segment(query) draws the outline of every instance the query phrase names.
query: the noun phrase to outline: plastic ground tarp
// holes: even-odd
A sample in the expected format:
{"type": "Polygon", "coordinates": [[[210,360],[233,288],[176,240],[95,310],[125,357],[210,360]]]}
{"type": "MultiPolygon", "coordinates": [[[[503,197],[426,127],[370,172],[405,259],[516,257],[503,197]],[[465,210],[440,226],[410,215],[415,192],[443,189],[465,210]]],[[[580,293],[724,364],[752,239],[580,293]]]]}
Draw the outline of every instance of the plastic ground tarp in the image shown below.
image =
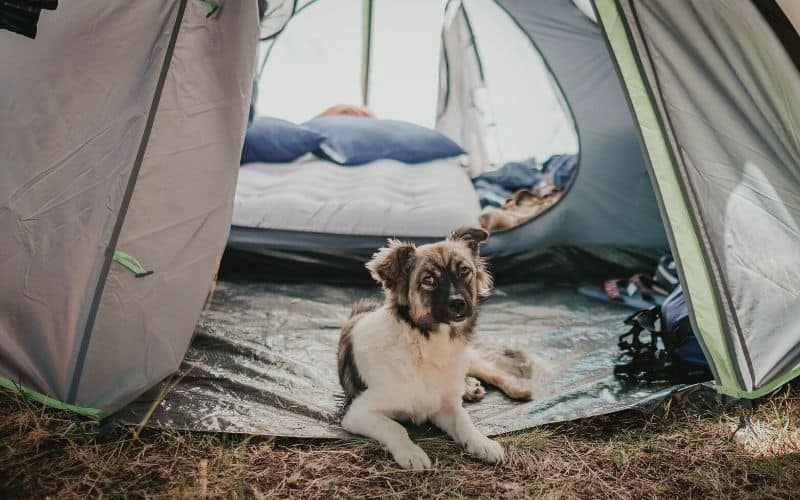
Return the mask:
{"type": "MultiPolygon", "coordinates": [[[[147,422],[152,427],[314,438],[334,438],[348,435],[337,426],[343,399],[336,373],[336,348],[340,327],[348,314],[350,304],[359,298],[378,295],[377,287],[349,287],[309,284],[220,282],[209,307],[198,322],[194,340],[179,373],[143,396],[116,415],[124,423],[139,423],[155,405],[155,409],[147,422]]],[[[613,375],[617,336],[623,331],[627,309],[580,296],[570,288],[527,284],[500,287],[482,310],[477,342],[522,349],[537,363],[538,373],[533,381],[537,398],[530,402],[514,402],[492,389],[481,402],[465,404],[480,430],[492,435],[540,425],[633,408],[645,408],[684,387],[664,383],[635,387],[626,386],[613,375]]]]}

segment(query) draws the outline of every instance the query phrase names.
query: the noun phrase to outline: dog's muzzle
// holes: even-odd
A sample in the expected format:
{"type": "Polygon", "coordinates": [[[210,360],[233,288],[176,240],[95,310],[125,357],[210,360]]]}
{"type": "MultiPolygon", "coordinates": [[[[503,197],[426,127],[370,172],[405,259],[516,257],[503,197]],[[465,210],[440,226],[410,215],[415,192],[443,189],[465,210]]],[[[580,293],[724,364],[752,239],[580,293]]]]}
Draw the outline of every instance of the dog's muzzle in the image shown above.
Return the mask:
{"type": "Polygon", "coordinates": [[[469,314],[469,305],[465,299],[460,295],[452,295],[448,298],[447,307],[447,311],[451,321],[457,322],[466,318],[469,314]]]}

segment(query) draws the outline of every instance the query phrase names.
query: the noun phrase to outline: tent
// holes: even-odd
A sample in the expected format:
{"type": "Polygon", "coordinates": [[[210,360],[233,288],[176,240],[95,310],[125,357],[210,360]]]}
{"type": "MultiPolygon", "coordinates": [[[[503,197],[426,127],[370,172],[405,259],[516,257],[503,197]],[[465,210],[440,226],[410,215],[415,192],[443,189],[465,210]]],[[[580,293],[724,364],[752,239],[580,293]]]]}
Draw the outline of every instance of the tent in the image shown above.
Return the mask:
{"type": "Polygon", "coordinates": [[[54,401],[97,416],[114,411],[174,371],[182,360],[225,244],[232,207],[237,161],[247,118],[259,25],[255,3],[229,2],[210,17],[204,3],[184,0],[176,2],[108,2],[101,8],[90,2],[66,2],[41,17],[35,41],[1,30],[0,121],[0,224],[4,237],[0,252],[0,311],[0,371],[4,385],[19,383],[54,401]],[[136,262],[147,264],[147,270],[137,269],[136,262]]]}
{"type": "MultiPolygon", "coordinates": [[[[437,127],[470,152],[469,172],[475,176],[485,167],[534,155],[541,160],[554,153],[579,153],[578,174],[561,202],[528,223],[492,237],[482,251],[491,257],[496,278],[530,279],[532,274],[548,274],[550,258],[542,255],[546,248],[629,249],[632,255],[653,255],[653,250],[666,248],[667,242],[634,124],[621,85],[597,24],[570,2],[539,2],[520,11],[512,4],[464,0],[439,4],[441,29],[429,43],[441,45],[441,57],[437,64],[435,45],[421,50],[408,43],[412,64],[397,63],[403,71],[423,73],[417,78],[430,89],[427,95],[416,89],[419,84],[402,79],[379,64],[382,59],[396,60],[403,45],[403,8],[377,3],[362,39],[360,2],[308,2],[301,5],[294,19],[267,49],[261,63],[260,112],[298,121],[336,100],[364,100],[381,116],[390,115],[437,127]],[[331,22],[350,34],[331,42],[318,34],[331,22]],[[418,103],[398,97],[416,91],[416,100],[437,108],[435,114],[412,113],[418,103]],[[319,70],[331,73],[322,87],[312,76],[319,70]],[[408,110],[390,105],[399,99],[408,110]],[[394,39],[384,32],[394,28],[394,39]]],[[[421,175],[410,183],[431,198],[448,201],[462,210],[444,220],[436,216],[444,211],[441,207],[423,215],[407,210],[408,224],[395,201],[353,207],[354,192],[342,204],[324,197],[332,191],[351,193],[355,184],[375,185],[382,198],[390,201],[398,179],[380,177],[375,169],[359,173],[359,180],[349,180],[310,168],[306,178],[294,167],[274,185],[299,184],[312,185],[322,177],[333,188],[309,190],[300,203],[266,190],[276,167],[242,168],[228,252],[247,258],[257,256],[271,268],[301,272],[315,262],[314,274],[363,275],[363,261],[390,235],[423,242],[443,237],[451,228],[476,221],[478,205],[468,199],[471,188],[466,182],[460,191],[439,164],[423,174],[418,167],[404,175],[421,175]],[[355,214],[379,214],[383,219],[358,221],[355,214]],[[297,217],[305,208],[309,220],[297,217]]],[[[426,35],[413,11],[405,14],[422,38],[426,35]]],[[[566,275],[565,263],[557,272],[566,275]]]]}
{"type": "MultiPolygon", "coordinates": [[[[50,404],[100,417],[115,412],[177,370],[187,350],[228,234],[256,59],[258,25],[256,3],[180,1],[161,4],[111,2],[101,9],[73,1],[42,17],[35,41],[0,31],[0,228],[4,244],[0,247],[0,382],[21,388],[50,404]]],[[[500,271],[521,273],[543,247],[659,247],[667,237],[688,295],[693,324],[714,374],[716,391],[740,398],[760,397],[800,374],[800,267],[796,256],[800,235],[800,81],[797,13],[789,2],[595,0],[596,20],[570,1],[500,0],[496,2],[542,56],[568,107],[580,145],[579,172],[564,198],[536,220],[490,238],[486,247],[500,271]]],[[[480,103],[481,63],[470,33],[469,2],[452,2],[444,15],[442,79],[437,126],[469,145],[470,152],[492,154],[487,116],[480,103]]],[[[275,255],[299,254],[304,261],[318,259],[322,245],[314,232],[295,238],[274,230],[266,242],[232,228],[232,248],[270,247],[275,255]]],[[[261,25],[263,37],[276,36],[302,7],[277,1],[261,25]]],[[[353,246],[364,249],[378,247],[382,239],[359,239],[353,246]]],[[[289,394],[259,404],[285,409],[289,394]]],[[[287,423],[266,421],[266,431],[291,428],[287,423]]],[[[293,360],[282,359],[275,365],[296,371],[293,360]]],[[[313,351],[304,350],[306,364],[318,362],[313,351]]],[[[290,296],[288,289],[278,288],[272,297],[290,296]]]]}

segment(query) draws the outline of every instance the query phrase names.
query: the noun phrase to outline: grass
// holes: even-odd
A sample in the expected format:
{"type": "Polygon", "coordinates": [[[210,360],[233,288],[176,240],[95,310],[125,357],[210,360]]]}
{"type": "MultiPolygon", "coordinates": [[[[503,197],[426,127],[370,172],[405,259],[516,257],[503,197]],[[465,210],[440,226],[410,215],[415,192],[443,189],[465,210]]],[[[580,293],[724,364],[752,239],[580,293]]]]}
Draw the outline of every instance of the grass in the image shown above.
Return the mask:
{"type": "Polygon", "coordinates": [[[69,413],[50,409],[17,394],[0,390],[0,497],[176,497],[180,498],[351,497],[482,497],[613,498],[692,497],[789,498],[800,494],[800,387],[784,388],[761,403],[750,419],[758,436],[757,440],[749,430],[738,430],[738,409],[710,415],[673,410],[667,403],[658,417],[644,418],[630,412],[547,426],[500,437],[510,459],[498,468],[476,463],[443,437],[426,438],[419,441],[435,463],[433,472],[407,472],[396,467],[386,453],[368,441],[311,441],[153,430],[120,429],[112,438],[98,440],[98,422],[77,419],[69,413]]]}

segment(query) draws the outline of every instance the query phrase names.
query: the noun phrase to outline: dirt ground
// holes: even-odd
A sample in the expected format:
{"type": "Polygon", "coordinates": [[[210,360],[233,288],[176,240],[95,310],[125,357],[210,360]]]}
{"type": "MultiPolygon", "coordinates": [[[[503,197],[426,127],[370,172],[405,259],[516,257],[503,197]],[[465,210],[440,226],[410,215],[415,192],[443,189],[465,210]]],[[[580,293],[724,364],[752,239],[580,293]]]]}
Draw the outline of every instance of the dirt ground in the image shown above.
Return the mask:
{"type": "Polygon", "coordinates": [[[0,498],[147,497],[190,498],[353,497],[451,498],[464,496],[516,498],[693,498],[798,498],[800,486],[800,387],[784,388],[762,401],[750,418],[752,429],[738,430],[741,408],[715,413],[677,411],[667,403],[657,418],[624,413],[541,427],[500,437],[510,459],[496,468],[475,462],[447,439],[433,436],[419,441],[435,463],[432,472],[408,472],[398,468],[385,451],[368,441],[308,441],[185,432],[124,428],[99,440],[97,422],[79,419],[69,413],[53,410],[13,393],[0,389],[0,498]]]}

